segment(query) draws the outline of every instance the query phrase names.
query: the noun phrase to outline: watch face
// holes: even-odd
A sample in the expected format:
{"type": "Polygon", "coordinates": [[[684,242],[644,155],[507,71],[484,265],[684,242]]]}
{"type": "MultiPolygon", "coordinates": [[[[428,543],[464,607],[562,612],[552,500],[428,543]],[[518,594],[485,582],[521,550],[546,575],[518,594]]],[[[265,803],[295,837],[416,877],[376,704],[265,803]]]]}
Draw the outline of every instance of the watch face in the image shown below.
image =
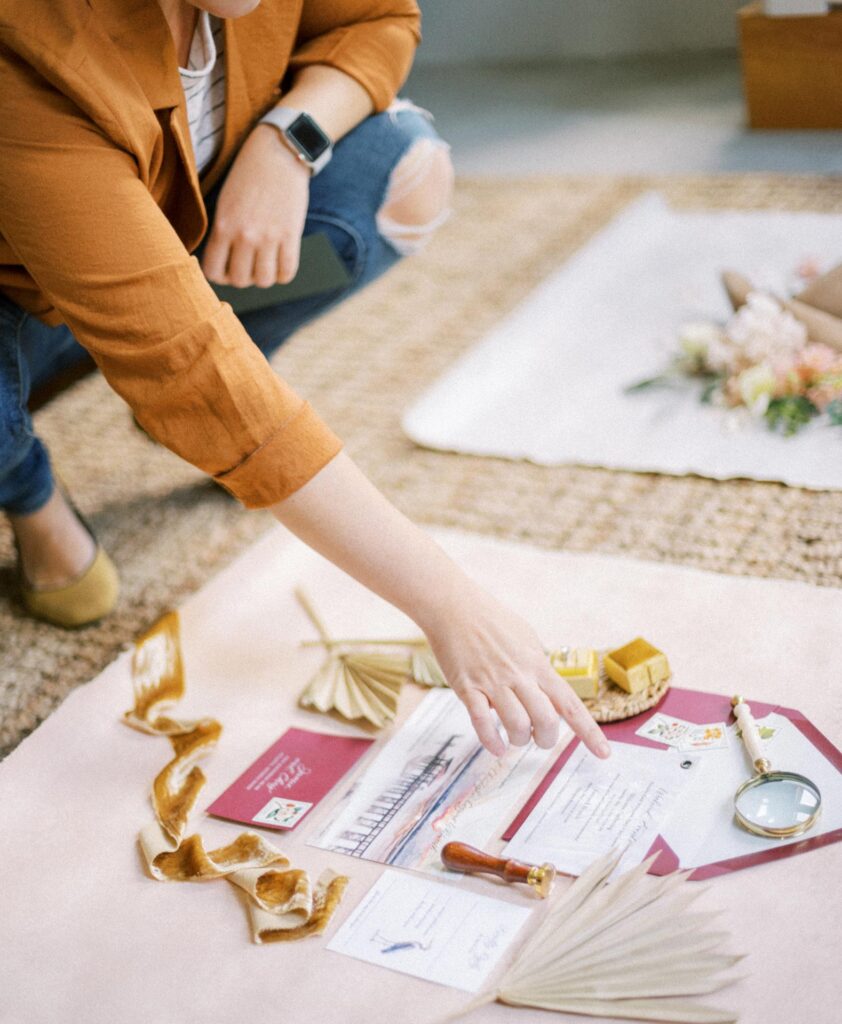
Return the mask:
{"type": "Polygon", "coordinates": [[[287,133],[301,150],[307,160],[314,163],[330,146],[330,140],[312,119],[307,114],[302,114],[287,128],[287,133]]]}

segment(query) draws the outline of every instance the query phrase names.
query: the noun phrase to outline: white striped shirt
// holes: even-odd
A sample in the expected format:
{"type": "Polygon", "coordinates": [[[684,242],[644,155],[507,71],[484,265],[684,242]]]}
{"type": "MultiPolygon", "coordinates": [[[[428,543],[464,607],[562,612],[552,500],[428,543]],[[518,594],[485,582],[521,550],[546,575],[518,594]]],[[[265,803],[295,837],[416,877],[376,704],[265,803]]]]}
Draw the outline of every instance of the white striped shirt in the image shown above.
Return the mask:
{"type": "Polygon", "coordinates": [[[223,22],[204,11],[200,12],[189,55],[187,68],[178,68],[185,97],[189,127],[197,168],[200,175],[211,163],[222,146],[225,114],[225,75],[223,22]]]}

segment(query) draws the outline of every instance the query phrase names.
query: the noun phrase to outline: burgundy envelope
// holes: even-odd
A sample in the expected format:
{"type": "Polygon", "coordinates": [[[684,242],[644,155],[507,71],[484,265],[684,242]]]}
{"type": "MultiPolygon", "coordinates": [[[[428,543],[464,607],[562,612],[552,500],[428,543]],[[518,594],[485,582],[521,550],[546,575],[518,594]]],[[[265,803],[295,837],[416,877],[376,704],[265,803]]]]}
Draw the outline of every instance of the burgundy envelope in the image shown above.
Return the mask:
{"type": "MultiPolygon", "coordinates": [[[[650,710],[627,720],[604,725],[603,729],[609,740],[664,750],[663,745],[636,735],[636,731],[648,717],[658,712],[700,724],[727,721],[732,717],[730,697],[679,688],[670,688],[660,702],[650,710]]],[[[842,828],[786,845],[772,845],[761,851],[695,867],[689,877],[694,880],[702,880],[762,863],[789,857],[842,840],[842,828]]],[[[788,718],[837,770],[842,774],[842,753],[800,711],[749,700],[754,717],[761,718],[773,712],[788,718]]],[[[501,838],[508,840],[512,839],[581,741],[575,739],[567,746],[501,838]]],[[[658,852],[659,856],[650,870],[652,874],[663,875],[681,868],[678,858],[662,836],[657,836],[646,856],[658,852]]]]}
{"type": "Polygon", "coordinates": [[[206,809],[209,814],[250,825],[278,830],[292,829],[324,797],[370,748],[374,741],[369,739],[319,733],[291,727],[206,809]]]}

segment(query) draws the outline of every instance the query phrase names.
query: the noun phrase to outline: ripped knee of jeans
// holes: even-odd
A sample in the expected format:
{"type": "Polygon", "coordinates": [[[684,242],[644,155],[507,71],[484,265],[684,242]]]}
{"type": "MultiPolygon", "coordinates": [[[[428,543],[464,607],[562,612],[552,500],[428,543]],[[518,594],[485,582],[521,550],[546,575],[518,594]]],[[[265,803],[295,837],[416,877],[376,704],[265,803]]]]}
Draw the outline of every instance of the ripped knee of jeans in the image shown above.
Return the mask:
{"type": "Polygon", "coordinates": [[[450,147],[440,139],[422,137],[413,143],[392,171],[385,199],[376,217],[377,228],[383,238],[402,256],[410,255],[420,250],[429,240],[434,231],[450,217],[454,175],[450,154],[450,147]]]}

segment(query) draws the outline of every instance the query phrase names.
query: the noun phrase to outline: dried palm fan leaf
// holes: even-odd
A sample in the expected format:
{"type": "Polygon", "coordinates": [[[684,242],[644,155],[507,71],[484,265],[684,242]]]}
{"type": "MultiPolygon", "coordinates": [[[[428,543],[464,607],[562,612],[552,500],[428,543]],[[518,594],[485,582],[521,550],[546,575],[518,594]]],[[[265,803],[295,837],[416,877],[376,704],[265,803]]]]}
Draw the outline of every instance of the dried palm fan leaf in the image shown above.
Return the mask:
{"type": "Polygon", "coordinates": [[[427,686],[448,686],[447,682],[426,638],[335,639],[331,637],[308,596],[298,587],[296,597],[318,632],[320,640],[304,642],[303,646],[319,645],[327,651],[327,658],[301,695],[300,705],[324,712],[335,710],[350,720],[363,718],[379,728],[395,718],[398,699],[403,682],[410,681],[427,686]],[[390,653],[365,648],[398,648],[390,653]]]}
{"type": "Polygon", "coordinates": [[[448,683],[428,643],[411,650],[411,658],[410,673],[413,681],[419,684],[434,687],[447,687],[448,683]]]}
{"type": "Polygon", "coordinates": [[[296,591],[296,597],[319,634],[319,643],[327,652],[326,658],[299,698],[300,706],[324,712],[335,711],[350,721],[363,719],[379,729],[395,718],[401,687],[411,676],[411,659],[405,649],[392,652],[366,650],[365,647],[384,646],[403,648],[426,640],[339,641],[332,638],[306,594],[299,587],[296,591]]]}
{"type": "Polygon", "coordinates": [[[365,719],[377,728],[381,728],[395,717],[401,687],[408,674],[408,658],[396,659],[390,656],[363,653],[347,654],[332,651],[299,698],[300,706],[325,713],[334,710],[349,720],[365,719]]]}
{"type": "Polygon", "coordinates": [[[619,862],[620,854],[609,854],[595,861],[548,909],[543,920],[499,982],[497,990],[481,997],[459,1013],[459,1017],[480,1005],[494,1002],[596,1016],[696,1024],[729,1024],[737,1019],[734,1013],[694,1002],[693,997],[715,992],[737,979],[725,973],[743,957],[720,952],[729,935],[709,928],[714,915],[690,911],[689,906],[704,890],[697,885],[688,886],[686,873],[674,873],[657,879],[647,875],[653,857],[609,883],[608,879],[619,862]]]}

